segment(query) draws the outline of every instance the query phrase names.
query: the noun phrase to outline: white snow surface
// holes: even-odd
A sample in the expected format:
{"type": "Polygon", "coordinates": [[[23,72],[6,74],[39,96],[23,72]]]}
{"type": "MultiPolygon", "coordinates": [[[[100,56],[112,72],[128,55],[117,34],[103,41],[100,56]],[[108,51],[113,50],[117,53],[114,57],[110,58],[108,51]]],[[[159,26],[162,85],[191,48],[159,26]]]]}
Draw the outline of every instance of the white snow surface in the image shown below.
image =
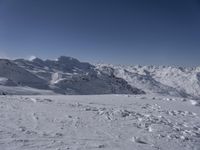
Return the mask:
{"type": "Polygon", "coordinates": [[[35,96],[0,96],[0,149],[3,150],[88,150],[100,149],[105,150],[200,150],[200,111],[198,101],[191,99],[150,95],[103,95],[73,96],[55,95],[47,96],[43,95],[35,96]]]}

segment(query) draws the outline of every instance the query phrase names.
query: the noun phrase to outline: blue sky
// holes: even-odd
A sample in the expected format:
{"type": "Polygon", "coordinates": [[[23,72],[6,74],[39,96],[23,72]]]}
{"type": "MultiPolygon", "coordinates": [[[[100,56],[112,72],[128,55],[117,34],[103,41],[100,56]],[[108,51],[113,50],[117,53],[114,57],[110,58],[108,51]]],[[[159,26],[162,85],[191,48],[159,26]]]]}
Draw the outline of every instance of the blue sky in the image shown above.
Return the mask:
{"type": "Polygon", "coordinates": [[[0,0],[0,57],[19,58],[27,58],[32,55],[45,59],[49,57],[53,59],[61,55],[71,56],[84,61],[97,62],[102,62],[118,64],[146,64],[169,65],[174,64],[192,66],[200,65],[200,0],[168,0],[164,1],[158,0],[71,0],[0,0]]]}

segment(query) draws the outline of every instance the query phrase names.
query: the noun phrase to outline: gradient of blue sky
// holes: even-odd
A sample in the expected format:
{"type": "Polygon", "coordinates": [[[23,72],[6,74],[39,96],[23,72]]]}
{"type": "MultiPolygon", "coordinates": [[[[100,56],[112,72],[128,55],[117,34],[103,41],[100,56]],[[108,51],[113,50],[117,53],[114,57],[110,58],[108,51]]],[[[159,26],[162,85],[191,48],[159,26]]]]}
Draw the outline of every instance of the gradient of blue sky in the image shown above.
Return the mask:
{"type": "Polygon", "coordinates": [[[33,55],[43,58],[54,58],[63,55],[75,57],[85,61],[98,62],[98,61],[119,64],[168,64],[191,65],[200,65],[200,0],[0,0],[0,56],[13,58],[26,57],[33,55]]]}

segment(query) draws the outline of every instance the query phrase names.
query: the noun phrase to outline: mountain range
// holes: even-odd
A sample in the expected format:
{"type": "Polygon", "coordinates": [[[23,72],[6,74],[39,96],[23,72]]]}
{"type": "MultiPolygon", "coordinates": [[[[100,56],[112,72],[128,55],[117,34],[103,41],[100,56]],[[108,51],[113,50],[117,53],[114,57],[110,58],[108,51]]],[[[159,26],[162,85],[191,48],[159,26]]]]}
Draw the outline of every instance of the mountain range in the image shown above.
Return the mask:
{"type": "Polygon", "coordinates": [[[199,99],[200,97],[200,67],[188,67],[166,66],[141,66],[137,65],[133,66],[113,65],[107,64],[91,64],[86,62],[82,62],[72,57],[61,56],[55,60],[43,60],[39,58],[35,58],[31,60],[21,59],[12,60],[4,59],[0,59],[0,94],[78,94],[82,95],[97,94],[153,94],[192,98],[199,99]]]}
{"type": "Polygon", "coordinates": [[[117,77],[113,75],[111,76],[103,72],[98,69],[93,65],[88,63],[82,62],[74,58],[64,56],[60,56],[57,60],[44,60],[37,58],[32,60],[18,59],[14,60],[0,59],[0,92],[3,94],[35,94],[40,94],[44,92],[63,94],[79,94],[83,95],[94,94],[142,94],[146,92],[137,88],[133,87],[127,83],[124,79],[117,77]],[[21,88],[26,90],[26,86],[29,90],[26,92],[18,89],[21,88]]]}

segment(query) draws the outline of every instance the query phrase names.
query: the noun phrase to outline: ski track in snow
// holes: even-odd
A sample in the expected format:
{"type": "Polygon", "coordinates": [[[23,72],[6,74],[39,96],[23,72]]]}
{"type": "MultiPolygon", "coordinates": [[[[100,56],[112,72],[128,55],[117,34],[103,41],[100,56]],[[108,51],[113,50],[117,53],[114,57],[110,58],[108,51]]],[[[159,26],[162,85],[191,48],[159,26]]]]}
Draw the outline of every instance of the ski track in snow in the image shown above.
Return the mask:
{"type": "Polygon", "coordinates": [[[141,95],[108,95],[76,96],[55,96],[0,96],[0,150],[86,150],[90,149],[121,150],[193,150],[200,150],[200,108],[197,101],[187,99],[156,96],[141,95]]]}

